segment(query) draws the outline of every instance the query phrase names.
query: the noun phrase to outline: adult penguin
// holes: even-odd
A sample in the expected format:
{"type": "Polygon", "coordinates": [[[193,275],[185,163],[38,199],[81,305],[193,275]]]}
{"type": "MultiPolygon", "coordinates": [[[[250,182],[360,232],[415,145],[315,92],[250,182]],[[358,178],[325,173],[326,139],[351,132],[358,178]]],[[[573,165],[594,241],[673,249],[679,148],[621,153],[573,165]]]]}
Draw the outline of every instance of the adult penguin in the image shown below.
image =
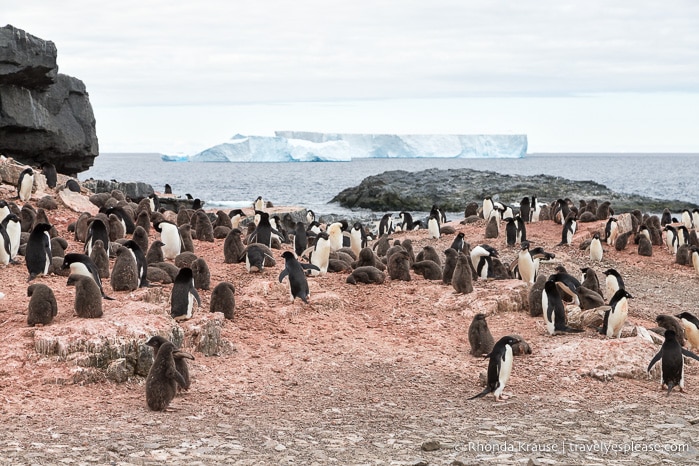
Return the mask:
{"type": "Polygon", "coordinates": [[[289,251],[285,251],[282,256],[285,260],[285,266],[279,276],[279,282],[281,283],[285,277],[289,277],[291,299],[292,303],[296,298],[300,298],[304,303],[308,304],[308,298],[310,294],[308,283],[306,277],[305,270],[321,270],[313,264],[303,264],[299,262],[293,252],[289,251]]]}
{"type": "Polygon", "coordinates": [[[139,278],[139,287],[145,287],[149,286],[147,278],[147,267],[148,263],[144,252],[138,244],[133,240],[127,240],[123,245],[130,250],[135,260],[138,274],[139,278]]]}
{"type": "Polygon", "coordinates": [[[306,227],[303,222],[297,222],[295,226],[294,233],[294,248],[296,255],[300,257],[307,248],[308,246],[308,242],[307,238],[306,227]]]}
{"type": "Polygon", "coordinates": [[[350,232],[350,247],[357,257],[363,248],[367,246],[368,242],[366,233],[363,226],[360,222],[355,222],[350,232]]]}
{"type": "Polygon", "coordinates": [[[90,256],[96,240],[102,240],[105,250],[110,251],[110,245],[109,234],[106,223],[99,218],[90,218],[85,244],[84,251],[86,255],[90,256]]]}
{"type": "Polygon", "coordinates": [[[683,356],[690,357],[699,361],[699,356],[688,350],[682,348],[676,337],[674,330],[665,330],[665,340],[660,350],[650,362],[646,372],[650,372],[654,365],[661,359],[661,388],[666,385],[668,397],[674,387],[678,385],[680,392],[684,392],[684,365],[683,356]]]}
{"type": "Polygon", "coordinates": [[[506,233],[506,242],[507,246],[511,247],[515,245],[517,240],[517,226],[513,217],[505,219],[506,223],[505,231],[506,233]]]}
{"type": "Polygon", "coordinates": [[[14,262],[19,250],[22,232],[20,219],[15,214],[11,213],[4,218],[0,223],[7,233],[10,246],[10,262],[14,262]]]}
{"type": "Polygon", "coordinates": [[[162,247],[163,255],[166,260],[174,260],[177,255],[179,255],[182,249],[182,238],[178,227],[172,223],[163,221],[154,224],[154,229],[160,233],[160,240],[164,243],[162,247]]]}
{"type": "Polygon", "coordinates": [[[542,294],[542,308],[547,330],[550,335],[554,335],[561,332],[568,333],[579,333],[584,331],[568,327],[567,322],[567,317],[564,304],[555,281],[548,279],[544,286],[544,291],[542,294]]]}
{"type": "Polygon", "coordinates": [[[21,201],[25,202],[29,200],[31,196],[34,180],[34,172],[30,166],[21,172],[18,179],[17,187],[18,197],[21,201]]]}
{"type": "Polygon", "coordinates": [[[269,213],[263,211],[259,211],[255,213],[259,216],[259,221],[254,231],[248,239],[248,245],[255,242],[263,244],[268,247],[272,248],[272,238],[275,234],[279,237],[279,232],[273,229],[269,217],[269,213]]]}
{"type": "Polygon", "coordinates": [[[453,241],[450,247],[452,249],[458,252],[460,252],[463,250],[465,241],[464,238],[465,238],[465,234],[463,232],[459,232],[453,241]]]}
{"type": "Polygon", "coordinates": [[[126,234],[133,234],[135,228],[135,224],[132,217],[123,207],[119,206],[118,206],[108,208],[104,209],[100,209],[109,217],[112,213],[119,219],[124,227],[126,234]]]}
{"type": "Polygon", "coordinates": [[[603,249],[599,233],[595,233],[591,241],[590,246],[590,259],[593,261],[601,261],[603,257],[603,249]]]}
{"type": "Polygon", "coordinates": [[[61,268],[65,270],[69,268],[71,275],[77,275],[86,276],[92,278],[98,286],[102,297],[111,301],[113,298],[106,296],[103,287],[100,275],[99,270],[93,260],[88,256],[84,254],[74,253],[69,253],[64,256],[64,260],[61,268]]]}
{"type": "Polygon", "coordinates": [[[577,218],[575,214],[571,212],[566,218],[562,230],[562,239],[558,246],[564,245],[568,245],[572,244],[572,240],[575,233],[577,229],[577,218]]]}
{"type": "Polygon", "coordinates": [[[512,346],[518,343],[520,340],[512,336],[504,336],[497,342],[488,356],[490,356],[487,374],[487,381],[486,388],[480,393],[470,398],[470,400],[483,397],[491,392],[494,396],[496,401],[500,401],[508,398],[503,392],[511,374],[514,356],[512,346]]]}
{"type": "Polygon", "coordinates": [[[620,289],[624,289],[625,287],[624,282],[619,272],[612,268],[611,268],[604,271],[603,274],[606,276],[605,283],[606,292],[607,296],[612,296],[620,289]]]}
{"type": "Polygon", "coordinates": [[[492,275],[492,257],[499,257],[497,250],[486,244],[482,244],[473,248],[470,252],[470,258],[478,277],[485,279],[492,275]]]}
{"type": "Polygon", "coordinates": [[[52,262],[52,254],[50,242],[50,232],[52,225],[45,223],[38,223],[33,229],[30,234],[26,245],[25,260],[29,275],[28,281],[32,280],[39,275],[47,275],[52,262]]]}
{"type": "Polygon", "coordinates": [[[403,211],[401,212],[400,212],[399,216],[401,220],[401,229],[404,231],[411,231],[415,229],[415,224],[413,220],[412,216],[409,212],[403,211]]]}
{"type": "Polygon", "coordinates": [[[379,238],[387,234],[391,234],[394,230],[392,217],[390,213],[385,213],[382,217],[379,223],[379,238]]]}
{"type": "Polygon", "coordinates": [[[684,328],[686,338],[689,343],[689,346],[695,350],[699,350],[699,319],[694,315],[689,312],[684,311],[676,316],[680,321],[684,328]]]}
{"type": "Polygon", "coordinates": [[[11,242],[8,234],[4,226],[0,222],[0,265],[8,265],[11,260],[11,242]]]}
{"type": "Polygon", "coordinates": [[[489,196],[488,196],[484,198],[482,206],[482,211],[483,217],[487,222],[490,218],[490,215],[494,208],[494,205],[491,197],[489,196]]]}
{"type": "Polygon", "coordinates": [[[679,246],[679,239],[677,230],[671,225],[668,224],[664,226],[663,232],[664,230],[666,233],[665,239],[669,252],[673,255],[677,253],[677,250],[679,246]]]}
{"type": "Polygon", "coordinates": [[[600,333],[605,335],[609,338],[621,338],[621,332],[628,316],[628,299],[634,298],[626,290],[622,288],[615,293],[610,300],[609,304],[610,308],[605,312],[603,326],[600,330],[600,333]]]}
{"type": "Polygon", "coordinates": [[[194,285],[193,273],[190,267],[182,267],[179,271],[176,277],[171,294],[170,302],[171,306],[171,316],[177,321],[189,320],[192,316],[194,311],[194,301],[196,300],[197,304],[201,307],[201,299],[194,285]]]}
{"type": "Polygon", "coordinates": [[[529,222],[532,223],[538,222],[540,218],[541,209],[541,205],[537,200],[536,196],[532,196],[531,201],[529,222]]]}
{"type": "Polygon", "coordinates": [[[605,236],[607,244],[614,245],[619,234],[618,222],[615,217],[610,217],[607,221],[605,227],[605,236]]]}
{"type": "Polygon", "coordinates": [[[525,222],[530,222],[531,214],[531,206],[529,197],[525,196],[520,202],[520,214],[521,219],[525,222]]]}
{"type": "Polygon", "coordinates": [[[523,241],[521,244],[521,248],[518,257],[517,263],[520,277],[525,283],[534,284],[536,279],[538,264],[532,257],[529,250],[531,244],[527,241],[523,241]]]}
{"type": "Polygon", "coordinates": [[[310,256],[310,263],[316,266],[319,270],[311,269],[311,275],[324,275],[328,270],[330,250],[329,239],[327,232],[322,232],[317,235],[315,244],[310,256]]]}
{"type": "Polygon", "coordinates": [[[521,216],[521,215],[514,216],[514,221],[517,229],[516,236],[516,242],[520,243],[527,240],[527,238],[525,222],[521,216]]]}
{"type": "Polygon", "coordinates": [[[439,218],[433,214],[431,214],[428,219],[427,223],[428,227],[429,238],[438,239],[440,238],[440,222],[439,218]]]}
{"type": "Polygon", "coordinates": [[[47,161],[41,162],[41,167],[42,173],[46,179],[47,186],[52,189],[56,187],[57,183],[57,172],[55,166],[51,163],[47,161]]]}

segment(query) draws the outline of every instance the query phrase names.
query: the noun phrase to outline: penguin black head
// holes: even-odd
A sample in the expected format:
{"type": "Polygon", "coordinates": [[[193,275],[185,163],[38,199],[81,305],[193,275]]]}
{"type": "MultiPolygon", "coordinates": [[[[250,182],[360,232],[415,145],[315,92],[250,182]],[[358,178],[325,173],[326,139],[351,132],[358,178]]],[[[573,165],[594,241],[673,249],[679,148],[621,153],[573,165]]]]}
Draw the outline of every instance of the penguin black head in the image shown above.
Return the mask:
{"type": "MultiPolygon", "coordinates": [[[[512,346],[521,341],[520,339],[514,336],[505,336],[507,337],[503,337],[501,341],[502,341],[506,344],[512,346]]],[[[485,318],[485,315],[483,315],[483,318],[485,318]]]]}
{"type": "Polygon", "coordinates": [[[599,233],[595,233],[593,236],[593,239],[597,239],[598,241],[600,239],[600,235],[599,233]]]}
{"type": "Polygon", "coordinates": [[[296,257],[293,252],[289,251],[285,251],[282,255],[282,256],[285,260],[296,259],[296,257]]]}
{"type": "Polygon", "coordinates": [[[687,320],[685,321],[692,322],[698,329],[699,327],[699,319],[697,319],[697,317],[690,313],[685,311],[675,316],[678,317],[676,318],[687,320]]]}
{"type": "Polygon", "coordinates": [[[155,352],[157,352],[157,350],[162,344],[170,342],[168,340],[163,337],[158,335],[154,335],[149,338],[145,343],[145,345],[152,347],[153,347],[155,352]]]}
{"type": "Polygon", "coordinates": [[[522,241],[521,244],[521,250],[529,250],[530,245],[529,241],[522,241]]]}
{"type": "Polygon", "coordinates": [[[667,341],[672,340],[676,340],[676,333],[675,331],[670,329],[666,329],[664,333],[665,339],[667,341]]]}

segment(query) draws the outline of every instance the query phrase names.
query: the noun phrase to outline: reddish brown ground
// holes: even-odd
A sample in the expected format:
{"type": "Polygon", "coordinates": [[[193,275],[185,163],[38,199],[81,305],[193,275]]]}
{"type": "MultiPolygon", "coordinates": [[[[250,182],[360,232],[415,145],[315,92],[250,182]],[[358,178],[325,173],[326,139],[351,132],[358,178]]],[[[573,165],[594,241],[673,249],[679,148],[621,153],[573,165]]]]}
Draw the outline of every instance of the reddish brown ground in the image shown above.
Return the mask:
{"type": "MultiPolygon", "coordinates": [[[[289,303],[288,284],[276,281],[284,262],[276,250],[278,265],[262,274],[246,274],[244,264],[224,265],[221,240],[207,244],[195,241],[195,252],[207,260],[212,276],[212,286],[225,279],[236,286],[236,318],[224,326],[223,335],[233,349],[213,358],[194,353],[192,390],[174,400],[172,412],[153,413],[145,406],[144,379],[136,377],[122,384],[105,381],[83,384],[65,383],[76,364],[35,353],[32,328],[26,326],[26,269],[23,263],[0,269],[0,289],[6,296],[0,303],[2,350],[0,357],[0,420],[3,424],[0,457],[9,464],[101,463],[126,464],[416,464],[488,463],[611,464],[693,463],[697,458],[695,421],[699,420],[699,364],[686,366],[686,394],[660,392],[658,379],[616,377],[604,383],[585,374],[614,350],[625,351],[618,341],[606,341],[590,329],[580,335],[548,337],[541,318],[532,318],[525,312],[494,312],[493,299],[506,299],[507,291],[520,285],[514,281],[476,282],[473,295],[454,295],[451,287],[413,275],[413,281],[353,286],[345,283],[346,274],[332,274],[310,279],[311,304],[289,303]],[[470,356],[467,329],[475,312],[489,311],[488,323],[495,338],[512,333],[521,334],[532,346],[534,354],[517,358],[507,390],[516,396],[497,404],[489,397],[468,402],[468,397],[482,390],[478,380],[488,361],[470,356]],[[684,454],[640,451],[652,443],[690,445],[684,454]],[[632,447],[636,452],[583,452],[575,445],[632,447]],[[433,438],[442,444],[437,451],[421,451],[422,443],[433,438]],[[516,451],[493,451],[492,445],[511,448],[516,451]]],[[[664,248],[656,247],[652,258],[639,257],[633,245],[621,253],[606,246],[603,265],[593,265],[598,272],[612,266],[622,273],[633,296],[629,321],[651,328],[658,313],[698,312],[697,276],[692,268],[677,266],[664,248]]],[[[561,225],[545,222],[528,225],[528,239],[553,251],[570,272],[590,263],[578,244],[604,223],[582,224],[573,247],[558,247],[561,225]]],[[[68,322],[77,327],[91,324],[72,315],[74,289],[65,286],[65,277],[50,276],[36,279],[52,287],[60,304],[56,324],[68,322]]],[[[66,229],[78,214],[61,208],[48,216],[70,244],[69,252],[80,249],[66,229]]],[[[106,320],[117,310],[139,305],[132,294],[112,291],[107,280],[106,291],[117,300],[104,302],[106,320]]],[[[394,236],[399,239],[412,237],[415,251],[430,243],[440,252],[450,245],[453,235],[430,241],[422,231],[394,236]]],[[[461,225],[452,223],[472,245],[483,242],[484,224],[461,225]]],[[[516,256],[502,238],[486,241],[497,248],[505,263],[516,256]]],[[[649,346],[638,369],[641,373],[657,348],[649,346]]],[[[203,305],[194,321],[208,310],[210,292],[203,291],[203,305]]],[[[542,265],[543,274],[552,272],[554,264],[542,265]]]]}

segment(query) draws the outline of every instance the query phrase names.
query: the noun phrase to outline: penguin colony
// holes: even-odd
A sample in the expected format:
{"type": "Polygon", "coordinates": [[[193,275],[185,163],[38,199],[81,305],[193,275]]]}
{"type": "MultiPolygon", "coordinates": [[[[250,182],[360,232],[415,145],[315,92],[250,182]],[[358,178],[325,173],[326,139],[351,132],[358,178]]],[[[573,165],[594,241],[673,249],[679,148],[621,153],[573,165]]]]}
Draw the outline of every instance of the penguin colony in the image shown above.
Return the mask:
{"type": "MultiPolygon", "coordinates": [[[[304,222],[271,216],[260,196],[255,202],[254,215],[248,217],[240,210],[210,215],[201,209],[170,215],[129,201],[115,192],[95,202],[101,207],[99,215],[80,214],[72,228],[76,240],[84,243],[84,249],[72,249],[64,268],[72,269],[67,285],[75,286],[75,313],[80,317],[93,318],[108,317],[108,309],[103,313],[102,298],[106,298],[100,278],[110,274],[101,272],[91,258],[94,251],[113,260],[112,291],[124,293],[149,286],[151,275],[158,286],[173,283],[170,297],[171,315],[175,321],[188,320],[201,310],[202,300],[196,289],[209,290],[208,275],[206,285],[198,284],[192,269],[209,271],[203,258],[196,258],[185,266],[172,266],[182,251],[193,251],[198,242],[226,238],[221,251],[226,264],[246,263],[247,272],[262,272],[277,265],[274,257],[285,259],[278,281],[288,280],[292,306],[303,306],[312,304],[310,289],[322,289],[321,276],[334,271],[348,272],[347,283],[386,285],[386,279],[409,281],[416,275],[451,286],[455,294],[470,294],[479,281],[519,278],[538,290],[530,310],[539,307],[543,330],[551,335],[571,334],[564,338],[585,338],[572,333],[586,333],[586,329],[568,327],[566,306],[569,301],[586,309],[607,307],[598,332],[605,338],[621,338],[625,321],[634,313],[620,273],[611,268],[604,271],[606,285],[594,284],[595,268],[605,263],[604,245],[613,245],[622,252],[632,237],[636,244],[664,245],[671,255],[677,254],[683,245],[687,251],[685,263],[699,271],[699,248],[694,231],[699,212],[682,212],[682,226],[656,220],[640,216],[630,231],[622,232],[608,202],[593,211],[597,202],[576,208],[569,200],[559,199],[548,205],[536,197],[522,199],[518,212],[488,197],[477,214],[488,228],[486,236],[498,241],[472,245],[461,231],[441,256],[433,246],[427,246],[415,257],[410,239],[391,241],[390,235],[424,229],[431,242],[455,231],[445,225],[447,216],[435,205],[426,219],[416,219],[408,212],[401,212],[397,219],[386,213],[375,227],[355,222],[350,229],[347,221],[321,225],[311,211],[304,222]],[[573,248],[581,238],[579,219],[592,217],[608,222],[603,232],[587,233],[590,265],[584,272],[584,285],[563,269],[544,277],[539,276],[539,264],[555,260],[555,253],[527,239],[526,224],[536,232],[536,223],[549,218],[562,225],[561,242],[551,250],[573,248]],[[498,239],[505,223],[506,238],[498,239]]],[[[22,210],[11,200],[0,200],[0,263],[12,267],[20,245],[15,229],[20,228],[29,235],[22,253],[31,281],[53,272],[51,238],[55,233],[48,217],[33,210],[27,179],[35,173],[26,170],[16,186],[22,210]]],[[[489,357],[486,388],[472,399],[492,393],[497,401],[507,398],[503,391],[513,371],[513,356],[532,352],[518,335],[505,335],[494,343],[483,314],[477,314],[468,333],[473,355],[489,357]]],[[[146,382],[147,405],[154,410],[166,410],[179,388],[188,389],[191,381],[178,364],[193,357],[166,341],[158,341],[154,362],[146,382]]],[[[675,387],[684,390],[683,356],[699,358],[679,343],[686,337],[688,347],[699,351],[699,320],[686,310],[676,316],[685,335],[678,335],[676,327],[664,331],[665,342],[647,369],[662,360],[662,385],[670,392],[675,387]]],[[[37,282],[28,289],[29,325],[50,325],[58,313],[52,289],[37,282]]],[[[228,281],[220,281],[209,296],[211,312],[222,312],[228,320],[235,317],[235,286],[228,281]]]]}

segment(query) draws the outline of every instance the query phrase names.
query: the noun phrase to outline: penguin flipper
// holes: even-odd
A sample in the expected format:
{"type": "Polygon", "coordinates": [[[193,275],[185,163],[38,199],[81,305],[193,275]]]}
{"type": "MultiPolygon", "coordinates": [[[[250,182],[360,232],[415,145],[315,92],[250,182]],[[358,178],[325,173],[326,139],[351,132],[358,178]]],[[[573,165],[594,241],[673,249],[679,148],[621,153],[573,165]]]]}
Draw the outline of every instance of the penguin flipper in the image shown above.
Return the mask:
{"type": "Polygon", "coordinates": [[[490,387],[486,387],[482,392],[472,397],[468,398],[468,400],[472,400],[474,399],[481,398],[490,393],[491,391],[490,387]]]}
{"type": "Polygon", "coordinates": [[[281,271],[278,279],[280,283],[282,282],[284,278],[288,275],[288,271],[285,267],[285,269],[281,271]]]}
{"type": "Polygon", "coordinates": [[[688,350],[683,348],[682,350],[682,354],[687,357],[693,358],[694,359],[699,360],[699,356],[692,352],[688,350]]]}
{"type": "MultiPolygon", "coordinates": [[[[662,357],[662,348],[654,357],[650,362],[648,368],[647,367],[647,372],[650,372],[652,368],[662,357]]],[[[683,354],[685,350],[683,350],[683,354]]]]}
{"type": "Polygon", "coordinates": [[[103,293],[102,296],[104,299],[109,300],[115,300],[115,298],[108,296],[107,295],[103,293]]]}
{"type": "Polygon", "coordinates": [[[194,296],[198,304],[198,306],[201,306],[201,299],[195,287],[192,287],[191,292],[194,296]]]}
{"type": "Polygon", "coordinates": [[[306,270],[315,270],[320,271],[320,268],[314,264],[307,263],[309,264],[304,263],[300,263],[303,269],[306,270]]]}

